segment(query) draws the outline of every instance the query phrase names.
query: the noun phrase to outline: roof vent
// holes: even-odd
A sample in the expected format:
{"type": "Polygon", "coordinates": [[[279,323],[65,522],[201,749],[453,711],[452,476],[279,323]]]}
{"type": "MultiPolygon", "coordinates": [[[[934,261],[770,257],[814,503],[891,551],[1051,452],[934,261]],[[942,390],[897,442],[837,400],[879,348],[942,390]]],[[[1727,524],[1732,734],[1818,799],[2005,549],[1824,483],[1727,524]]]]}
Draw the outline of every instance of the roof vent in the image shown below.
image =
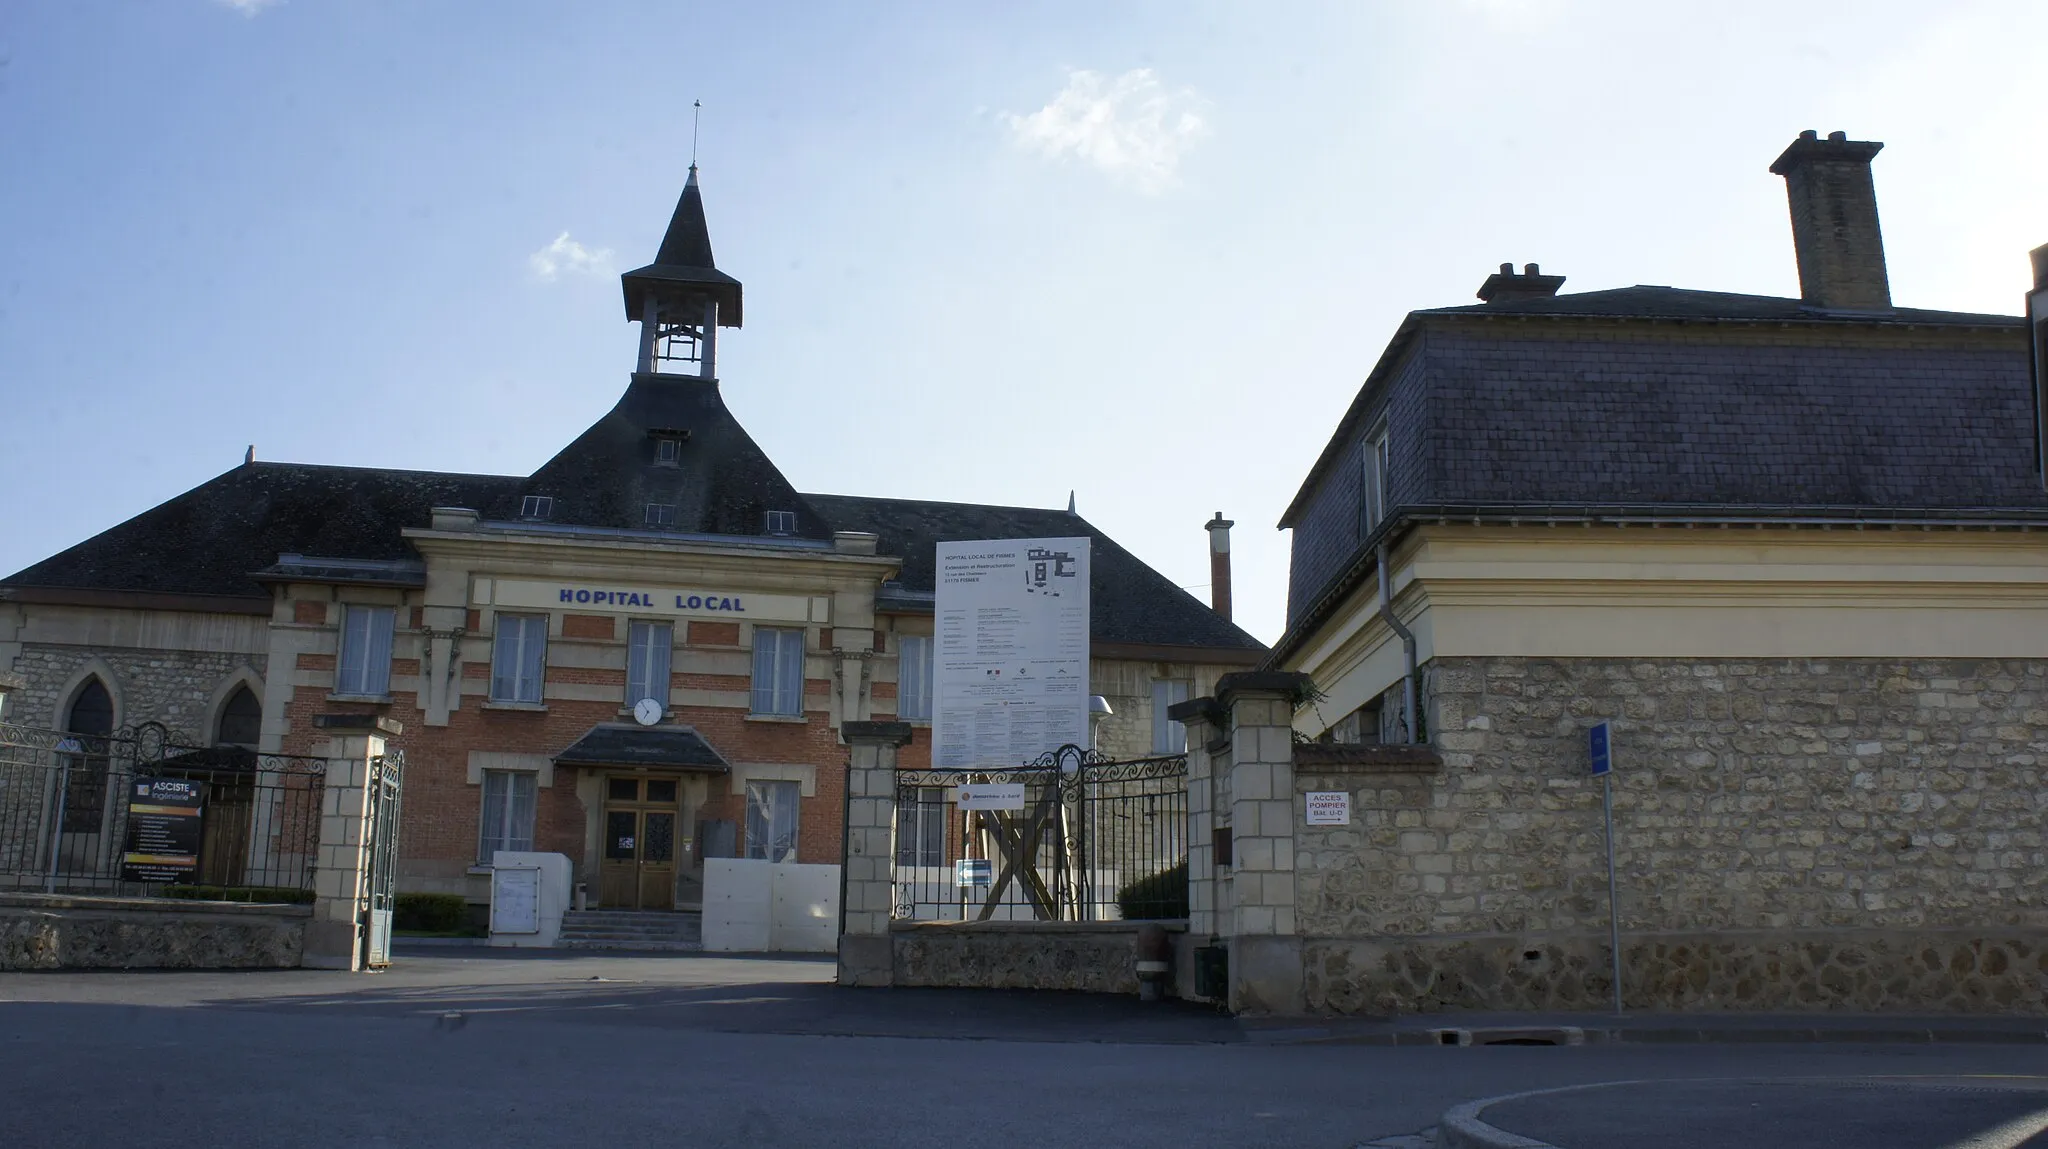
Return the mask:
{"type": "Polygon", "coordinates": [[[1567,277],[1560,275],[1543,275],[1537,263],[1527,263],[1520,275],[1516,274],[1511,263],[1502,263],[1498,272],[1488,277],[1478,291],[1477,297],[1488,304],[1554,297],[1567,277]]]}

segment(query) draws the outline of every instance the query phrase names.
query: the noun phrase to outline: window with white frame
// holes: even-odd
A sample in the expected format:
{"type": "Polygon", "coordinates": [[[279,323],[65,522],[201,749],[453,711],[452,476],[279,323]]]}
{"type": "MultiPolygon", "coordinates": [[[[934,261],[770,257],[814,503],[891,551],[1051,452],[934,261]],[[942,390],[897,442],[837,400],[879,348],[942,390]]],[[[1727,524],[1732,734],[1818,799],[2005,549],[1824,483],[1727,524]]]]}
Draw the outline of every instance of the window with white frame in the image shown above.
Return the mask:
{"type": "Polygon", "coordinates": [[[1186,751],[1185,725],[1170,718],[1168,712],[1170,706],[1189,699],[1191,683],[1181,679],[1160,679],[1153,682],[1152,749],[1155,754],[1178,754],[1186,751]]]}
{"type": "Polygon", "coordinates": [[[644,526],[654,529],[666,529],[674,526],[675,506],[671,504],[650,503],[645,505],[644,526]]]}
{"type": "Polygon", "coordinates": [[[348,605],[344,610],[335,692],[346,695],[381,697],[388,694],[395,613],[394,608],[348,605]]]}
{"type": "Polygon", "coordinates": [[[1387,486],[1390,464],[1388,430],[1383,422],[1363,443],[1361,465],[1361,533],[1368,535],[1379,526],[1386,512],[1387,486]]]}
{"type": "Polygon", "coordinates": [[[946,801],[947,787],[918,787],[899,790],[896,824],[897,865],[911,867],[939,867],[944,865],[948,807],[946,801]]]}
{"type": "Polygon", "coordinates": [[[794,860],[798,837],[798,806],[800,799],[799,783],[791,781],[748,781],[746,789],[746,858],[778,862],[794,860]]]}
{"type": "Polygon", "coordinates": [[[656,465],[674,467],[679,465],[679,450],[680,444],[677,439],[664,437],[657,440],[656,465]]]}
{"type": "Polygon", "coordinates": [[[669,702],[670,666],[672,643],[672,624],[641,621],[634,621],[629,624],[629,637],[626,706],[631,707],[643,699],[653,699],[666,710],[669,702]]]}
{"type": "Polygon", "coordinates": [[[797,528],[797,515],[795,511],[777,510],[770,510],[765,513],[766,532],[773,535],[784,535],[793,534],[797,528]]]}
{"type": "Polygon", "coordinates": [[[932,718],[932,685],[933,649],[931,636],[898,636],[898,670],[897,713],[898,719],[927,721],[932,718]]]}
{"type": "Polygon", "coordinates": [[[549,496],[529,495],[522,497],[521,518],[529,520],[546,520],[551,516],[553,499],[549,496]]]}
{"type": "Polygon", "coordinates": [[[493,702],[541,703],[547,632],[547,617],[543,615],[498,614],[496,618],[493,649],[491,698],[493,702]]]}
{"type": "Polygon", "coordinates": [[[532,851],[538,778],[533,772],[488,770],[483,773],[483,805],[480,827],[478,860],[489,864],[495,851],[532,851]]]}
{"type": "Polygon", "coordinates": [[[781,629],[756,627],[753,634],[752,712],[758,715],[799,716],[802,712],[804,645],[805,632],[800,629],[781,629]]]}

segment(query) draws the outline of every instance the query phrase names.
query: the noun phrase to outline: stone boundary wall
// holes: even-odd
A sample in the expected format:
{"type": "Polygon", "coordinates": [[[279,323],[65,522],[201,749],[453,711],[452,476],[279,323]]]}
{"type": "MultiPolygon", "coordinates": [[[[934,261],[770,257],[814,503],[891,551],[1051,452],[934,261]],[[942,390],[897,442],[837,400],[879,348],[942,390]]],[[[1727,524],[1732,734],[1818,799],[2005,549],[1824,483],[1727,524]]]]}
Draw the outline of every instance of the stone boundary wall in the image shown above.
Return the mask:
{"type": "Polygon", "coordinates": [[[311,907],[294,905],[253,905],[160,899],[0,893],[0,971],[79,969],[243,969],[298,968],[311,907]]]}
{"type": "Polygon", "coordinates": [[[1311,1011],[1598,1008],[1608,1002],[1606,877],[1600,782],[1587,776],[1586,728],[1603,717],[1614,721],[1614,808],[1625,1003],[1635,1009],[2048,1010],[2048,660],[1497,658],[1434,659],[1424,676],[1441,769],[1361,769],[1301,754],[1294,789],[1349,791],[1352,825],[1307,827],[1296,813],[1297,928],[1303,940],[1304,998],[1311,1011]]]}
{"type": "MultiPolygon", "coordinates": [[[[1652,935],[1622,938],[1623,997],[1626,1009],[1655,1011],[1722,1010],[2048,1013],[2048,933],[1833,931],[1819,934],[1787,931],[1652,935]]],[[[1610,1010],[1609,942],[1602,936],[1342,939],[1306,938],[1303,947],[1305,1000],[1310,1013],[1387,1015],[1455,1010],[1610,1010]]]]}
{"type": "Polygon", "coordinates": [[[904,922],[891,923],[895,986],[926,986],[1063,990],[1134,995],[1138,992],[1135,937],[1140,924],[1161,924],[1174,933],[1185,931],[1185,923],[1087,922],[904,922]]]}

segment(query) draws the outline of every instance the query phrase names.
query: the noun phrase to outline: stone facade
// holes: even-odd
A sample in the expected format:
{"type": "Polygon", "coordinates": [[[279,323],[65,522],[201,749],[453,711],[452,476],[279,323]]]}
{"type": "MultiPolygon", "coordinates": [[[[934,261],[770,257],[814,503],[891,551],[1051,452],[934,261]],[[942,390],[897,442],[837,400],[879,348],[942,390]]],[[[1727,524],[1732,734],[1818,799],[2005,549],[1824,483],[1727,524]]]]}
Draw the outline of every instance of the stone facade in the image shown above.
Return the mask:
{"type": "Polygon", "coordinates": [[[261,678],[267,661],[263,654],[232,652],[26,643],[16,657],[12,669],[26,680],[26,688],[8,702],[10,720],[27,726],[61,729],[67,689],[86,670],[105,666],[113,680],[106,683],[116,702],[116,722],[127,727],[151,720],[210,745],[219,700],[245,674],[261,678]]]}
{"type": "Polygon", "coordinates": [[[1349,790],[1353,825],[1298,828],[1299,909],[1310,1008],[1348,1010],[1559,1007],[1605,1002],[1607,913],[1600,784],[1586,775],[1586,728],[1603,717],[1614,719],[1617,865],[1627,1004],[1639,1008],[2048,1008],[2048,855],[2040,810],[2048,792],[2048,662],[1957,659],[1536,659],[1500,657],[1434,660],[1425,674],[1427,704],[1444,766],[1439,773],[1300,773],[1297,790],[1349,790]]]}

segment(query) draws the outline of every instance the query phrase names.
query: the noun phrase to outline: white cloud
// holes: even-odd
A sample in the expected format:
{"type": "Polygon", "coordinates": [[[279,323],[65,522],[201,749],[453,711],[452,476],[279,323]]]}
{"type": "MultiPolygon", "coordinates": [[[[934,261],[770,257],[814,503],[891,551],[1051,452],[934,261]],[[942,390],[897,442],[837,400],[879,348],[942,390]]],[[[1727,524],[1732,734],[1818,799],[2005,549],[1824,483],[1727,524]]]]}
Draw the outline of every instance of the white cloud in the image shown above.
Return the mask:
{"type": "Polygon", "coordinates": [[[585,275],[603,275],[611,273],[611,249],[592,250],[571,238],[565,230],[550,243],[529,256],[529,264],[535,277],[543,281],[553,281],[563,272],[585,275]]]}
{"type": "Polygon", "coordinates": [[[216,3],[234,10],[246,17],[254,17],[266,9],[283,2],[283,0],[216,0],[216,3]]]}
{"type": "Polygon", "coordinates": [[[1077,157],[1117,181],[1147,194],[1156,194],[1175,183],[1181,157],[1209,131],[1200,113],[1206,102],[1190,89],[1168,90],[1149,69],[1135,69],[1110,79],[1090,70],[1071,71],[1065,88],[1046,106],[1028,115],[1005,114],[1016,144],[1053,160],[1077,157]]]}

